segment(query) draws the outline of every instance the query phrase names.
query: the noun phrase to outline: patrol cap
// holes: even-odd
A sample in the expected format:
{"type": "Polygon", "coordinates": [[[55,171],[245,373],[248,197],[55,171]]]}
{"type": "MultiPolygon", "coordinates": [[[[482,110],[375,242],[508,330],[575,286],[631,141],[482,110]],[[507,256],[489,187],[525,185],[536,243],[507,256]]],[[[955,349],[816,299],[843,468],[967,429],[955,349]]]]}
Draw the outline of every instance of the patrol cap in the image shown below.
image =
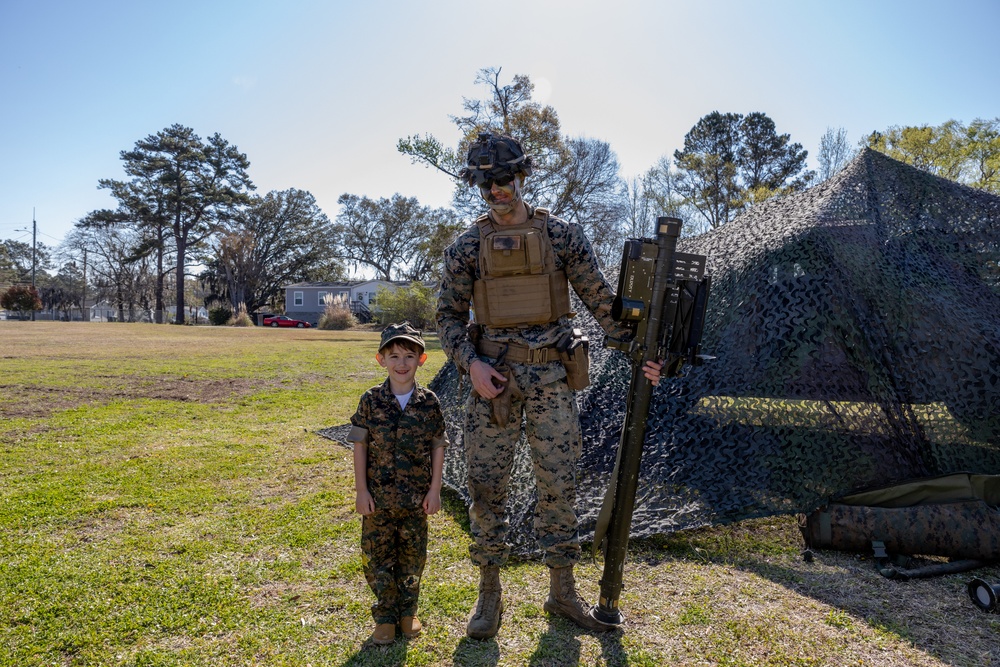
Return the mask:
{"type": "Polygon", "coordinates": [[[407,320],[404,322],[387,326],[382,332],[379,350],[380,352],[393,342],[399,340],[407,340],[419,345],[422,350],[426,348],[425,344],[420,331],[412,327],[407,320]]]}
{"type": "Polygon", "coordinates": [[[530,175],[532,170],[532,160],[525,153],[520,143],[512,137],[505,135],[494,135],[488,132],[479,133],[478,139],[470,144],[467,156],[467,165],[459,175],[468,185],[477,185],[481,186],[490,181],[519,174],[530,175]]]}

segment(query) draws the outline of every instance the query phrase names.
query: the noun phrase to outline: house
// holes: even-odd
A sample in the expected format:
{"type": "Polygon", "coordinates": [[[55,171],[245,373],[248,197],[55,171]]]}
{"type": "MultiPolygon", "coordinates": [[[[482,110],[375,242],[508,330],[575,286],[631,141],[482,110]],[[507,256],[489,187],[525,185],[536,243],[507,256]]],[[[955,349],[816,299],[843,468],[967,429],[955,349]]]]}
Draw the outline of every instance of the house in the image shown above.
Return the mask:
{"type": "Polygon", "coordinates": [[[351,311],[360,322],[367,323],[373,319],[372,309],[376,304],[376,295],[380,288],[394,290],[409,283],[404,281],[367,280],[365,281],[333,282],[304,282],[285,286],[285,314],[293,318],[305,320],[316,326],[325,308],[325,296],[332,295],[334,299],[342,295],[349,304],[351,311]]]}

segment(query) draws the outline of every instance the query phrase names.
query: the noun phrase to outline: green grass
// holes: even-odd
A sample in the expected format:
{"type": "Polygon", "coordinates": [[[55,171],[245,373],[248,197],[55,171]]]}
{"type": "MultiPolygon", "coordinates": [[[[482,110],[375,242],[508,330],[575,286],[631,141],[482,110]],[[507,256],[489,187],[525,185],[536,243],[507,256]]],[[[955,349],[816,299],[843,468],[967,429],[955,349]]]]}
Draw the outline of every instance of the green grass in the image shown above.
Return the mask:
{"type": "MultiPolygon", "coordinates": [[[[0,322],[0,667],[52,666],[435,665],[1000,665],[1000,617],[980,613],[966,600],[964,575],[904,584],[883,580],[865,560],[848,554],[820,553],[813,564],[801,562],[801,542],[792,518],[772,518],[644,540],[631,544],[621,604],[627,620],[620,630],[602,635],[587,633],[542,611],[548,580],[543,564],[513,562],[501,572],[507,608],[498,638],[481,643],[464,637],[465,620],[476,596],[477,573],[468,561],[468,522],[464,506],[454,493],[445,493],[444,510],[431,518],[428,564],[420,597],[424,636],[382,648],[369,644],[371,595],[362,576],[350,451],[315,433],[347,421],[363,391],[384,377],[374,359],[378,333],[107,324],[0,322]]],[[[602,564],[587,561],[576,569],[584,597],[595,600],[602,564]]],[[[426,384],[445,361],[439,343],[431,336],[428,362],[417,375],[426,384]]],[[[1000,580],[995,567],[975,575],[1000,580]]]]}

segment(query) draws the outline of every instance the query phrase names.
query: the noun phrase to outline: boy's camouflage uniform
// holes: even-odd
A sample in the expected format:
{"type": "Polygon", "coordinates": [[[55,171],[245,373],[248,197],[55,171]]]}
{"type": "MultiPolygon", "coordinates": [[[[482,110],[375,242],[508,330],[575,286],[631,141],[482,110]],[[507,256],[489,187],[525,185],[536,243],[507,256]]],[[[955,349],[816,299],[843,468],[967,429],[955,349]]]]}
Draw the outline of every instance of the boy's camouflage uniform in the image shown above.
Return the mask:
{"type": "Polygon", "coordinates": [[[415,616],[420,582],[426,560],[427,538],[427,517],[421,505],[431,485],[431,452],[433,448],[445,446],[444,421],[438,398],[433,392],[416,385],[404,411],[386,382],[370,389],[361,397],[357,411],[351,418],[352,429],[348,441],[368,444],[367,482],[376,510],[362,520],[362,552],[365,577],[377,600],[371,609],[376,624],[395,623],[404,616],[415,616]]]}
{"type": "MultiPolygon", "coordinates": [[[[523,397],[514,396],[509,423],[504,429],[491,422],[491,403],[472,392],[468,400],[464,436],[471,499],[470,522],[475,544],[470,549],[473,562],[479,566],[503,564],[509,552],[505,511],[514,448],[519,439],[522,409],[526,417],[526,428],[538,490],[535,530],[549,567],[565,567],[577,563],[580,552],[576,511],[576,466],[582,446],[577,406],[559,359],[546,363],[508,363],[523,397]]],[[[476,358],[492,364],[495,360],[479,355],[467,332],[474,281],[480,278],[480,229],[474,224],[447,249],[437,312],[438,331],[444,352],[465,372],[476,358]]],[[[550,216],[547,225],[558,268],[564,270],[572,287],[606,332],[617,337],[626,333],[610,316],[614,292],[600,271],[582,227],[550,216]]],[[[571,328],[566,317],[550,324],[505,328],[484,328],[483,339],[501,343],[514,343],[535,349],[554,345],[571,328]]],[[[528,219],[536,212],[529,205],[528,219]]]]}

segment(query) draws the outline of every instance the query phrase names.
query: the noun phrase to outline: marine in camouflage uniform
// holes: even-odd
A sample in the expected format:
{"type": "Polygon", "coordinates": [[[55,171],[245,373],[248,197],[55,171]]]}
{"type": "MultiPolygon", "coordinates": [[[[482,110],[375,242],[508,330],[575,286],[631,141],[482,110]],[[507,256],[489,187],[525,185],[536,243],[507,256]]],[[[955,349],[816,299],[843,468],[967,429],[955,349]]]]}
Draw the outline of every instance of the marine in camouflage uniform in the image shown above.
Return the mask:
{"type": "MultiPolygon", "coordinates": [[[[603,630],[611,628],[589,617],[573,585],[572,568],[580,559],[576,498],[576,467],[583,446],[577,404],[554,346],[572,330],[567,315],[546,323],[504,327],[478,327],[486,345],[528,348],[533,358],[520,363],[482,353],[484,342],[477,344],[469,337],[469,315],[476,281],[482,280],[481,218],[447,249],[437,307],[438,333],[444,350],[462,372],[470,372],[477,359],[506,372],[510,416],[505,425],[497,422],[493,402],[474,389],[468,398],[463,433],[471,500],[470,521],[474,544],[470,547],[471,559],[481,569],[480,594],[466,630],[470,637],[485,638],[496,635],[502,608],[498,570],[508,557],[506,503],[515,447],[519,440],[523,412],[538,494],[535,522],[536,537],[552,574],[550,596],[545,610],[566,616],[588,629],[603,630]]],[[[466,176],[471,183],[477,180],[484,198],[491,204],[490,221],[503,230],[544,218],[557,270],[564,271],[569,284],[608,334],[619,337],[627,332],[610,317],[614,293],[600,270],[581,226],[553,217],[519,200],[520,179],[531,172],[518,143],[511,138],[482,135],[470,151],[466,176]],[[500,207],[493,200],[504,180],[508,196],[500,195],[500,207]],[[522,175],[511,181],[511,172],[522,175]],[[511,224],[515,211],[519,221],[511,224]],[[527,219],[517,208],[523,207],[527,219]]]]}
{"type": "MultiPolygon", "coordinates": [[[[432,485],[432,458],[434,450],[447,446],[443,416],[437,396],[412,380],[412,393],[403,409],[395,393],[391,378],[362,394],[356,413],[351,418],[352,428],[347,440],[366,450],[365,480],[375,511],[363,516],[361,541],[364,575],[377,600],[372,609],[372,616],[378,626],[389,625],[393,627],[402,619],[415,618],[421,578],[426,562],[428,521],[425,500],[432,485]]],[[[421,339],[417,331],[404,324],[386,328],[383,340],[401,332],[403,337],[421,339]]],[[[380,355],[393,345],[391,340],[380,347],[380,355]]],[[[437,482],[440,486],[440,461],[437,482]]],[[[403,634],[413,635],[404,627],[403,634]]],[[[443,450],[437,455],[443,460],[443,450]]]]}

